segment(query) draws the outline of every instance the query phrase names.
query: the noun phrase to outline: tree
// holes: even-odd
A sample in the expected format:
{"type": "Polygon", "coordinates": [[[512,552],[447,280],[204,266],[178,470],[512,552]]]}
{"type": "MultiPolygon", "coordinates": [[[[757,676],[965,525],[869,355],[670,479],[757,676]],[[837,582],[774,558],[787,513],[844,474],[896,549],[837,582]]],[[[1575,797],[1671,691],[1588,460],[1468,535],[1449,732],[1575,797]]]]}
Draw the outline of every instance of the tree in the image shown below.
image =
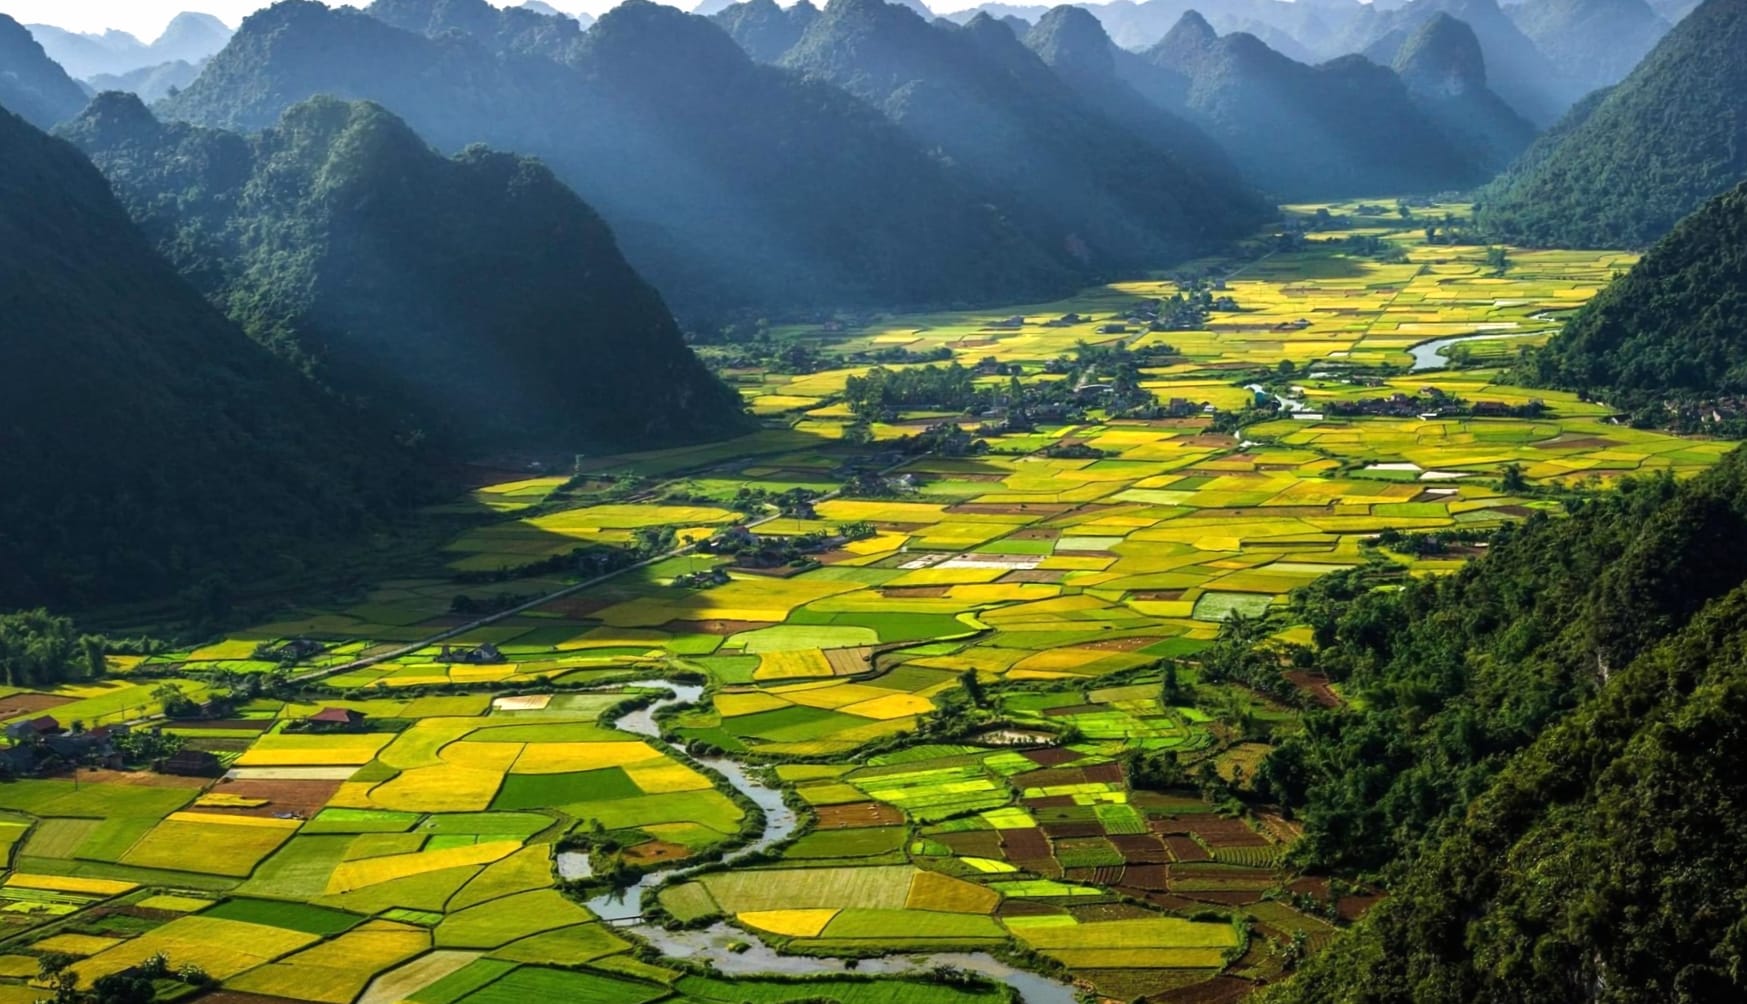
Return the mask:
{"type": "Polygon", "coordinates": [[[1519,464],[1509,463],[1502,468],[1502,487],[1504,491],[1515,494],[1525,492],[1530,489],[1530,484],[1526,476],[1524,468],[1519,464]]]}
{"type": "Polygon", "coordinates": [[[0,674],[8,685],[25,687],[55,684],[69,680],[86,679],[101,674],[107,642],[99,636],[80,636],[69,618],[51,615],[47,610],[38,609],[0,616],[0,674]]]}
{"type": "Polygon", "coordinates": [[[1163,665],[1163,677],[1161,683],[1161,703],[1166,706],[1181,705],[1186,695],[1184,688],[1180,685],[1178,665],[1173,661],[1166,661],[1163,665]]]}
{"type": "Polygon", "coordinates": [[[975,669],[967,669],[960,674],[959,683],[973,706],[981,708],[987,705],[987,695],[975,669]]]}
{"type": "Polygon", "coordinates": [[[85,665],[85,678],[91,680],[99,679],[107,674],[106,641],[99,636],[85,635],[80,638],[80,645],[85,665]]]}
{"type": "Polygon", "coordinates": [[[197,712],[198,706],[186,694],[180,684],[170,680],[153,689],[151,696],[154,701],[160,704],[166,717],[173,719],[191,717],[197,712]]]}
{"type": "Polygon", "coordinates": [[[1188,784],[1188,777],[1175,750],[1165,750],[1152,752],[1134,748],[1124,755],[1124,767],[1130,786],[1136,789],[1151,791],[1167,791],[1184,787],[1188,784]]]}

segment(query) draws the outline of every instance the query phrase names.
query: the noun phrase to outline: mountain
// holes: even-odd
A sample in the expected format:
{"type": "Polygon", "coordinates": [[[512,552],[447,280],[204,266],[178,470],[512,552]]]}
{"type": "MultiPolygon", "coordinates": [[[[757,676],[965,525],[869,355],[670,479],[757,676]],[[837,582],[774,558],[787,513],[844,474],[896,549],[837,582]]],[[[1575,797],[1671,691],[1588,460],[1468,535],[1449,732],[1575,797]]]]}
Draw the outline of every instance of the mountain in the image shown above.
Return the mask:
{"type": "Polygon", "coordinates": [[[11,110],[32,124],[46,129],[77,114],[87,101],[87,94],[62,68],[50,59],[28,30],[4,14],[0,14],[0,106],[11,110]]]}
{"type": "Polygon", "coordinates": [[[1655,419],[1667,399],[1706,400],[1747,395],[1747,182],[1686,217],[1635,266],[1584,307],[1549,344],[1531,356],[1523,374],[1538,384],[1594,392],[1616,407],[1645,411],[1648,419],[1655,419]]]}
{"type": "Polygon", "coordinates": [[[832,0],[781,62],[786,68],[833,82],[878,108],[925,148],[939,150],[1007,208],[1008,215],[1044,245],[1062,249],[1095,271],[1155,266],[1244,233],[1261,219],[1260,207],[1232,174],[1221,178],[1135,134],[1070,88],[1002,23],[983,15],[962,26],[926,21],[904,8],[873,0],[832,0]]]}
{"type": "Polygon", "coordinates": [[[1506,168],[1535,139],[1536,129],[1489,89],[1483,51],[1471,27],[1441,12],[1425,22],[1405,40],[1392,59],[1392,66],[1416,102],[1458,149],[1469,152],[1489,174],[1506,168]]]}
{"type": "Polygon", "coordinates": [[[1587,247],[1642,247],[1654,242],[1699,205],[1747,177],[1747,0],[1708,0],[1667,34],[1637,69],[1592,106],[1582,106],[1578,118],[1537,141],[1509,171],[1478,195],[1480,224],[1503,240],[1538,246],[1587,247]]]}
{"type": "Polygon", "coordinates": [[[624,262],[606,225],[544,167],[530,160],[473,147],[451,160],[431,151],[405,124],[375,105],[322,98],[290,108],[276,127],[248,136],[178,124],[162,125],[131,95],[105,94],[63,132],[103,170],[141,227],[175,265],[249,333],[345,399],[355,400],[399,425],[480,452],[547,447],[567,451],[668,445],[730,432],[739,424],[739,397],[712,377],[690,351],[659,296],[624,262]]]}
{"type": "Polygon", "coordinates": [[[1033,25],[1051,9],[1047,6],[1014,4],[997,2],[990,2],[956,11],[943,15],[946,19],[963,25],[980,13],[1002,20],[1013,18],[1023,21],[1029,26],[1033,25]]]}
{"type": "Polygon", "coordinates": [[[1116,0],[1110,3],[1090,3],[1082,5],[1096,14],[1119,46],[1140,52],[1157,44],[1191,9],[1200,12],[1221,34],[1242,33],[1253,34],[1301,62],[1315,62],[1319,58],[1331,58],[1350,50],[1328,51],[1328,44],[1344,30],[1349,20],[1369,9],[1357,0],[1328,0],[1324,2],[1292,2],[1285,0],[1185,0],[1116,0]]]}
{"type": "Polygon", "coordinates": [[[380,516],[421,493],[409,462],[219,314],[154,251],[115,199],[106,180],[73,148],[0,111],[0,333],[0,391],[7,403],[0,441],[6,464],[0,502],[0,607],[37,606],[77,607],[96,602],[167,597],[219,569],[261,580],[375,524],[380,516]]]}
{"type": "Polygon", "coordinates": [[[88,86],[97,91],[122,91],[136,94],[144,101],[153,102],[168,96],[172,90],[179,90],[189,85],[199,75],[199,68],[184,61],[177,61],[139,69],[120,75],[98,74],[87,79],[88,86]]]}
{"type": "Polygon", "coordinates": [[[1672,27],[1643,0],[1528,0],[1505,11],[1564,76],[1592,89],[1619,83],[1672,27]]]}
{"type": "Polygon", "coordinates": [[[617,6],[586,33],[563,31],[564,22],[523,11],[503,11],[558,28],[532,36],[500,31],[505,19],[459,16],[492,9],[481,0],[468,4],[435,0],[393,7],[399,17],[417,16],[430,34],[403,30],[358,10],[290,0],[251,16],[195,83],[159,108],[164,116],[220,128],[250,130],[272,125],[286,108],[318,94],[373,101],[394,112],[440,150],[455,151],[475,141],[540,157],[609,222],[632,263],[686,316],[706,321],[735,311],[994,302],[1062,295],[1083,279],[1067,256],[1029,239],[958,172],[926,152],[877,112],[829,85],[756,64],[710,21],[639,0],[617,6]]]}
{"type": "Polygon", "coordinates": [[[577,22],[581,28],[591,27],[595,20],[592,15],[585,13],[566,13],[541,0],[525,0],[518,7],[545,16],[567,18],[577,22]]]}
{"type": "Polygon", "coordinates": [[[1698,0],[1652,0],[1650,5],[1655,12],[1670,24],[1676,24],[1698,6],[1698,0]]]}
{"type": "Polygon", "coordinates": [[[1441,13],[1461,21],[1471,28],[1483,51],[1489,86],[1523,117],[1541,127],[1553,123],[1588,90],[1581,82],[1567,78],[1501,9],[1496,0],[1413,0],[1397,10],[1382,10],[1372,5],[1346,21],[1325,52],[1365,53],[1392,33],[1403,40],[1441,13]]]}
{"type": "Polygon", "coordinates": [[[374,0],[366,10],[376,20],[415,34],[433,37],[452,31],[477,41],[491,51],[562,58],[581,44],[584,29],[579,21],[561,16],[554,17],[527,6],[499,9],[483,0],[374,0]]]}
{"type": "Polygon", "coordinates": [[[1166,101],[1154,101],[1125,79],[1124,67],[1132,72],[1137,65],[1144,71],[1148,67],[1142,56],[1117,48],[1093,13],[1078,6],[1059,6],[1044,13],[1023,37],[1025,45],[1085,100],[1137,136],[1148,141],[1207,179],[1235,176],[1236,168],[1221,148],[1203,130],[1165,109],[1182,105],[1180,88],[1166,101]]]}
{"type": "MultiPolygon", "coordinates": [[[[1457,147],[1420,108],[1396,73],[1356,55],[1313,67],[1290,60],[1246,33],[1221,35],[1192,10],[1144,58],[1157,84],[1148,90],[1163,97],[1181,79],[1185,113],[1218,141],[1253,182],[1281,200],[1427,192],[1472,185],[1487,176],[1478,151],[1457,147]]],[[[1143,70],[1130,68],[1135,80],[1143,70]]]]}
{"type": "Polygon", "coordinates": [[[1290,799],[1316,854],[1370,861],[1397,847],[1388,894],[1359,924],[1262,997],[1266,1003],[1385,1002],[1727,1001],[1747,996],[1741,903],[1747,864],[1737,850],[1747,839],[1747,757],[1740,733],[1747,718],[1747,550],[1747,454],[1737,450],[1688,483],[1651,475],[1587,501],[1568,519],[1536,518],[1492,543],[1488,554],[1454,575],[1380,592],[1348,579],[1305,599],[1318,623],[1318,667],[1342,674],[1342,692],[1360,696],[1364,705],[1317,713],[1257,770],[1269,790],[1290,799]]]}
{"type": "Polygon", "coordinates": [[[40,24],[31,24],[26,27],[52,60],[61,65],[69,75],[82,79],[99,74],[126,72],[148,63],[147,46],[131,34],[114,30],[98,34],[75,33],[55,26],[40,24]]]}
{"type": "Polygon", "coordinates": [[[775,63],[797,43],[806,29],[819,15],[819,9],[807,0],[801,0],[788,8],[779,7],[774,0],[747,0],[729,7],[712,16],[712,20],[721,27],[753,58],[762,63],[775,63]]]}
{"type": "Polygon", "coordinates": [[[232,36],[232,30],[216,17],[200,13],[184,12],[175,16],[158,39],[149,48],[148,53],[153,63],[184,62],[196,64],[220,51],[232,36]]]}
{"type": "Polygon", "coordinates": [[[231,36],[231,29],[221,21],[207,14],[184,12],[173,18],[159,38],[148,46],[130,34],[112,30],[99,35],[74,33],[54,26],[34,24],[28,27],[51,57],[75,77],[85,79],[100,76],[120,76],[142,69],[180,61],[196,65],[222,48],[231,36]]]}

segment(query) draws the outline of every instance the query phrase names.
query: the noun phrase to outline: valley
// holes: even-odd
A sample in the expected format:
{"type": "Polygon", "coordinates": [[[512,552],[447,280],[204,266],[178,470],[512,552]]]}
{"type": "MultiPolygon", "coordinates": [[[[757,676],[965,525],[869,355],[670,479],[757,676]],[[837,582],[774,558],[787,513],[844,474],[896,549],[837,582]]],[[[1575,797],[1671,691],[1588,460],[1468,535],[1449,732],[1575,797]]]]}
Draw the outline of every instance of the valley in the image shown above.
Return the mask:
{"type": "Polygon", "coordinates": [[[163,1000],[221,983],[218,1001],[489,1003],[532,1000],[973,1004],[1013,999],[1237,1000],[1291,972],[1380,902],[1381,884],[1319,867],[1268,754],[1305,730],[1307,717],[1381,699],[1322,673],[1316,587],[1356,581],[1400,593],[1640,481],[1689,480],[1718,465],[1731,444],[1632,427],[1595,399],[1512,383],[1518,349],[1537,345],[1638,259],[1631,253],[1457,244],[1472,207],[1390,201],[1291,205],[1286,231],[1259,233],[1235,253],[1051,302],[925,314],[846,314],[775,326],[698,353],[748,404],[756,430],[714,443],[634,453],[500,459],[470,468],[474,489],[419,515],[437,554],[202,644],[112,655],[102,680],[0,687],[0,723],[15,740],[159,743],[160,770],[83,769],[0,785],[0,837],[11,869],[0,891],[0,1004],[37,1001],[55,976],[151,972],[163,1000]]]}

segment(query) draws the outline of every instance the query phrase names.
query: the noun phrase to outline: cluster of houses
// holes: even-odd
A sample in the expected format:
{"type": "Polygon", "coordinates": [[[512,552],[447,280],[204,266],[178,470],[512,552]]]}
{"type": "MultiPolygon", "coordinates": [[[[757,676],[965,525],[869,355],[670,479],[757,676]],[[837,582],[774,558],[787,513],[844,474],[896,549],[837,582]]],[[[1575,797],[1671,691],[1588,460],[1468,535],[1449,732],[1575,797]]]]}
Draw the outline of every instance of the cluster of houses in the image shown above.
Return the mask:
{"type": "Polygon", "coordinates": [[[54,766],[86,764],[116,768],[121,766],[121,756],[116,747],[116,739],[128,731],[127,726],[121,725],[88,729],[63,727],[57,719],[46,715],[10,724],[4,732],[11,745],[0,751],[0,772],[13,777],[32,776],[54,766]]]}
{"type": "Polygon", "coordinates": [[[1425,387],[1416,396],[1398,392],[1389,396],[1348,401],[1334,400],[1323,403],[1327,414],[1342,417],[1387,417],[1433,419],[1445,417],[1534,418],[1543,415],[1548,408],[1542,400],[1536,399],[1520,404],[1492,401],[1476,401],[1471,403],[1433,387],[1425,387]]]}
{"type": "MultiPolygon", "coordinates": [[[[839,548],[848,542],[848,538],[836,534],[812,533],[797,536],[763,537],[744,525],[733,525],[722,530],[697,545],[698,553],[731,557],[735,566],[751,569],[770,569],[792,564],[799,558],[839,548]]],[[[675,585],[699,588],[727,583],[727,572],[718,566],[708,571],[692,573],[676,578],[675,585]]],[[[914,491],[913,480],[905,490],[914,491]]]]}
{"type": "Polygon", "coordinates": [[[288,666],[316,656],[326,650],[327,646],[320,642],[308,639],[299,638],[276,645],[265,643],[254,649],[253,658],[257,660],[274,662],[288,666]]]}
{"type": "Polygon", "coordinates": [[[437,657],[436,662],[448,664],[484,665],[500,665],[509,661],[495,644],[487,643],[474,647],[443,645],[437,657]]]}
{"type": "MultiPolygon", "coordinates": [[[[67,728],[52,716],[44,715],[7,724],[3,733],[9,744],[0,749],[0,777],[33,777],[69,768],[92,767],[119,770],[129,768],[129,761],[118,741],[132,732],[130,726],[122,724],[85,729],[77,723],[67,728]]],[[[157,758],[151,765],[158,773],[196,777],[215,777],[223,773],[223,764],[214,752],[183,747],[157,758]]],[[[294,725],[296,732],[359,732],[369,727],[367,714],[350,708],[325,707],[294,725]]]]}

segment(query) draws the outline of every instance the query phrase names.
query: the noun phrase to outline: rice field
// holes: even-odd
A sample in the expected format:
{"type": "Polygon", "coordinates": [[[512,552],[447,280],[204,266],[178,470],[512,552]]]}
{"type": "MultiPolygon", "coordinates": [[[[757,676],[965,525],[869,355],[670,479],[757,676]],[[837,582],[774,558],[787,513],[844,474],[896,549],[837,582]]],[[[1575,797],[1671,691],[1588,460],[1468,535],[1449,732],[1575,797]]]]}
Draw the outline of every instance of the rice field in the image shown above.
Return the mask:
{"type": "MultiPolygon", "coordinates": [[[[1497,276],[1479,247],[1426,246],[1413,232],[1388,233],[1404,261],[1347,256],[1334,230],[1254,261],[1205,263],[1231,301],[1193,330],[1153,331],[1130,315],[1180,287],[1164,275],[1089,290],[1062,303],[922,316],[853,318],[777,331],[828,360],[815,372],[730,371],[765,429],[725,444],[580,460],[576,477],[520,477],[480,488],[429,515],[460,527],[430,567],[196,646],[120,661],[109,681],[0,696],[0,726],[44,715],[96,727],[157,714],[162,675],[197,702],[282,664],[322,676],[292,698],[260,696],[169,731],[218,760],[218,778],[97,769],[0,785],[0,999],[34,999],[37,958],[60,952],[85,982],[161,954],[207,971],[232,992],[336,1003],[488,1004],[532,1000],[993,1004],[998,990],[896,980],[727,978],[638,955],[635,935],[597,919],[559,880],[559,850],[577,846],[629,873],[707,861],[749,833],[755,818],[698,760],[720,754],[768,766],[806,822],[801,834],[749,865],[685,874],[649,897],[649,906],[686,924],[724,924],[722,938],[816,956],[1002,949],[1062,967],[1107,997],[1133,1000],[1224,977],[1265,981],[1272,945],[1326,943],[1351,905],[1287,862],[1295,825],[1243,796],[1273,736],[1297,726],[1299,705],[1201,677],[1195,661],[1229,623],[1279,614],[1291,591],[1336,571],[1374,563],[1408,577],[1446,573],[1483,548],[1479,536],[1635,474],[1702,471],[1725,445],[1630,429],[1599,404],[1503,383],[1505,366],[1632,261],[1620,253],[1520,250],[1497,276]],[[1095,388],[1030,421],[913,409],[875,415],[862,431],[842,395],[870,351],[948,352],[990,388],[1053,382],[1081,343],[1137,353],[1136,381],[1171,417],[1112,415],[1095,388]],[[423,640],[581,582],[576,550],[627,548],[668,530],[677,542],[733,539],[737,546],[676,553],[433,644],[423,640]],[[703,701],[660,717],[661,741],[613,729],[607,713],[650,694],[635,683],[675,675],[706,682],[703,701]],[[1194,780],[1162,792],[1135,785],[1133,755],[1172,758],[1190,778],[1214,778],[1238,799],[1203,797],[1194,780]],[[1410,372],[1414,345],[1467,333],[1522,336],[1473,344],[1461,367],[1410,372]],[[905,440],[944,420],[987,445],[960,455],[904,451],[905,440]],[[970,674],[997,729],[928,735],[943,709],[964,709],[970,674]],[[1441,532],[1464,544],[1422,554],[1384,541],[1441,532]],[[330,707],[363,715],[357,726],[322,732],[307,720],[330,707]],[[1229,416],[1264,399],[1292,406],[1235,428],[1229,416]],[[401,644],[410,652],[352,665],[401,644]]],[[[1309,644],[1306,629],[1273,619],[1273,644],[1309,644]]],[[[1311,680],[1304,700],[1341,698],[1311,680]]]]}

